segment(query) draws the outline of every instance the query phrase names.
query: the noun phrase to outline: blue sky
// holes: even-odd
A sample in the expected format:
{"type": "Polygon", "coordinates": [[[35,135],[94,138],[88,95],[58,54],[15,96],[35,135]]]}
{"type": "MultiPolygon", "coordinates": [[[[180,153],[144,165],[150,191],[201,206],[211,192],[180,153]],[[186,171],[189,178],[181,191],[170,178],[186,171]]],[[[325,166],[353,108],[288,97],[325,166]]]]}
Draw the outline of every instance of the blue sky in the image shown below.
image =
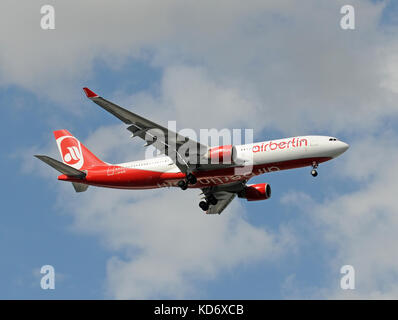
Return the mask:
{"type": "Polygon", "coordinates": [[[0,95],[3,147],[0,157],[3,173],[0,237],[0,299],[202,298],[207,299],[377,298],[398,297],[398,258],[395,251],[397,219],[394,193],[398,171],[396,160],[398,76],[397,6],[395,1],[351,1],[356,10],[356,31],[344,31],[339,28],[339,9],[345,1],[310,1],[270,1],[266,4],[221,1],[217,6],[205,1],[190,8],[176,0],[159,4],[136,1],[124,6],[121,2],[98,4],[92,13],[88,1],[75,13],[73,0],[64,5],[51,1],[56,11],[56,30],[44,31],[39,28],[41,1],[18,2],[4,1],[11,33],[0,32],[0,95]],[[178,128],[254,128],[254,140],[260,141],[295,135],[316,134],[337,136],[352,145],[348,152],[335,160],[321,165],[317,179],[311,177],[309,168],[280,172],[253,178],[253,183],[270,182],[273,192],[271,200],[251,203],[238,199],[219,217],[205,217],[198,207],[199,192],[195,190],[120,191],[91,188],[85,193],[75,194],[71,185],[56,181],[57,173],[32,157],[39,152],[58,157],[52,130],[68,129],[101,158],[109,162],[136,160],[144,155],[142,142],[129,139],[129,134],[117,120],[86,99],[81,89],[85,86],[134,111],[162,123],[176,119],[178,128]],[[351,263],[357,270],[357,288],[351,292],[340,290],[340,266],[351,263]],[[46,264],[54,265],[56,275],[56,290],[41,290],[39,269],[46,264]],[[108,16],[107,26],[95,17],[108,16]]]}

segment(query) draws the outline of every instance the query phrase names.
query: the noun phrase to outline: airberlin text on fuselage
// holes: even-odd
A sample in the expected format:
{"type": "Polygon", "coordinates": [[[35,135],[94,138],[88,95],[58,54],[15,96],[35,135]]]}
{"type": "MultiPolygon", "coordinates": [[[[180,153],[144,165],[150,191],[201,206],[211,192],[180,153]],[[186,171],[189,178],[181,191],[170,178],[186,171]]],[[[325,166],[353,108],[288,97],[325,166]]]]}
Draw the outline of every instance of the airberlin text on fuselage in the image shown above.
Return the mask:
{"type": "Polygon", "coordinates": [[[253,153],[269,151],[272,151],[278,149],[287,149],[308,146],[308,142],[307,139],[303,138],[301,139],[297,138],[293,138],[286,141],[282,141],[277,143],[272,141],[266,143],[264,142],[260,144],[257,144],[253,146],[253,153]]]}

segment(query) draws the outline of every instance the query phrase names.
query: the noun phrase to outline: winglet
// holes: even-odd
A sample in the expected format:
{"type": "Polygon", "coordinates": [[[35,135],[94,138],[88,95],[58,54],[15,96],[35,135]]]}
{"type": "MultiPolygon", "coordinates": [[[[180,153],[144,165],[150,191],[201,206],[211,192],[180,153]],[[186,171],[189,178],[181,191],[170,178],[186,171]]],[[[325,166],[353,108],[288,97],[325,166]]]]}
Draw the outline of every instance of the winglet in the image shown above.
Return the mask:
{"type": "Polygon", "coordinates": [[[99,95],[98,95],[88,88],[86,87],[83,88],[83,89],[88,99],[89,97],[90,99],[93,98],[99,97],[99,95]]]}

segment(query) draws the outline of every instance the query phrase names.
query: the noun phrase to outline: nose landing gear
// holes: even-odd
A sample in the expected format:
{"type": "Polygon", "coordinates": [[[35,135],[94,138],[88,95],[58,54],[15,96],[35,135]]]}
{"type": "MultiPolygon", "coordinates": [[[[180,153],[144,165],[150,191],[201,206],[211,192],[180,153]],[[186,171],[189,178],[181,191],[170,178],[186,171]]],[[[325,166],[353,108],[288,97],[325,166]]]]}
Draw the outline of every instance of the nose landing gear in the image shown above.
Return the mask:
{"type": "Polygon", "coordinates": [[[318,175],[317,170],[313,169],[311,172],[311,174],[314,178],[315,177],[318,175]]]}
{"type": "Polygon", "coordinates": [[[318,173],[316,169],[318,168],[318,163],[315,161],[313,161],[312,166],[313,169],[311,170],[311,174],[314,178],[315,177],[319,174],[318,173]]]}

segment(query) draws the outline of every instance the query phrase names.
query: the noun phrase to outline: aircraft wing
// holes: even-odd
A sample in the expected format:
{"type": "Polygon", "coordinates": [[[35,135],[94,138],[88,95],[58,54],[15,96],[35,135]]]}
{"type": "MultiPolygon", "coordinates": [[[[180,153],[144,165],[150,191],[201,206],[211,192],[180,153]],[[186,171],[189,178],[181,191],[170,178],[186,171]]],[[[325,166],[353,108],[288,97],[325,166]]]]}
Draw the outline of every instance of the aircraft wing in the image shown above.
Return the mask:
{"type": "Polygon", "coordinates": [[[118,118],[126,124],[129,125],[127,129],[132,133],[132,137],[138,137],[146,141],[146,146],[152,145],[161,152],[171,157],[181,171],[185,173],[191,169],[190,164],[184,156],[188,151],[190,156],[196,156],[197,159],[207,151],[208,147],[186,137],[172,131],[154,122],[121,107],[103,98],[87,88],[83,88],[87,97],[101,107],[118,118]]]}
{"type": "Polygon", "coordinates": [[[215,205],[210,204],[209,208],[206,212],[206,214],[221,214],[224,210],[232,201],[236,197],[237,193],[243,190],[246,185],[246,181],[238,181],[233,183],[224,185],[220,185],[212,187],[203,188],[202,191],[205,197],[214,196],[217,200],[217,204],[215,205]]]}
{"type": "Polygon", "coordinates": [[[221,212],[230,204],[237,194],[225,191],[221,191],[214,194],[216,197],[218,201],[216,205],[210,205],[208,210],[205,212],[208,214],[221,214],[221,212]]]}

